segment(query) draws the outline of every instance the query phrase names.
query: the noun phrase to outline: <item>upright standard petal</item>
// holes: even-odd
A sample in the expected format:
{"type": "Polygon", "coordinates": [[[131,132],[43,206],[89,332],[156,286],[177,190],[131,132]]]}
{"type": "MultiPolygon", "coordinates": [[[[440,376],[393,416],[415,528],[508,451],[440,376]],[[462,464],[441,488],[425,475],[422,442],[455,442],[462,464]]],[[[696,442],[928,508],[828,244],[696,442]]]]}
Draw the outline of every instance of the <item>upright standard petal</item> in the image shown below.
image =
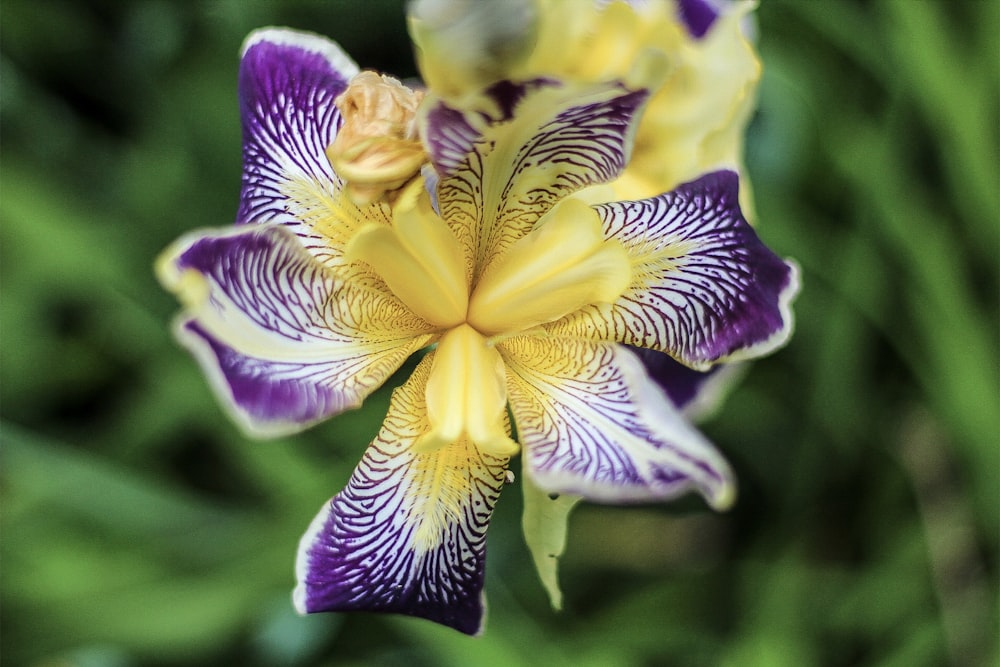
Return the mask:
{"type": "Polygon", "coordinates": [[[796,266],[777,257],[760,240],[741,214],[738,202],[738,177],[731,171],[711,173],[664,195],[641,201],[605,204],[594,207],[604,222],[605,236],[621,241],[631,257],[633,282],[610,311],[589,307],[551,326],[551,333],[592,336],[666,352],[691,368],[705,370],[718,361],[755,357],[776,349],[788,339],[792,329],[791,301],[799,289],[796,266]]]}
{"type": "Polygon", "coordinates": [[[501,81],[484,91],[482,95],[468,96],[463,107],[439,101],[425,113],[423,136],[439,179],[437,196],[441,214],[466,246],[471,280],[494,257],[531,230],[540,217],[558,201],[586,186],[606,182],[617,176],[628,159],[634,117],[649,94],[646,89],[630,90],[620,83],[571,84],[541,79],[524,82],[501,81]]]}
{"type": "Polygon", "coordinates": [[[302,539],[296,565],[298,584],[292,596],[299,613],[348,610],[401,613],[433,620],[471,635],[481,631],[486,609],[482,595],[485,561],[485,536],[487,524],[504,481],[508,459],[489,456],[464,439],[431,452],[415,453],[412,446],[429,428],[424,395],[433,355],[428,355],[405,384],[395,391],[383,428],[362,459],[346,488],[320,512],[302,539]]]}
{"type": "Polygon", "coordinates": [[[179,340],[195,354],[225,404],[232,408],[238,422],[253,436],[270,436],[297,431],[317,421],[361,404],[366,395],[377,388],[415,351],[428,342],[430,326],[411,313],[390,295],[339,279],[334,272],[318,263],[286,228],[273,224],[194,234],[179,240],[158,262],[159,277],[164,286],[176,293],[186,308],[178,327],[179,340]]]}
{"type": "Polygon", "coordinates": [[[569,338],[517,337],[497,345],[507,364],[510,404],[526,459],[526,469],[539,487],[548,492],[576,494],[595,501],[621,502],[671,499],[689,490],[698,490],[715,509],[726,509],[734,499],[734,482],[728,465],[714,447],[681,417],[665,394],[649,379],[639,359],[623,346],[569,338]]]}
{"type": "Polygon", "coordinates": [[[343,120],[334,102],[358,71],[358,67],[335,43],[317,35],[286,29],[268,28],[253,32],[244,43],[239,75],[239,92],[243,133],[243,182],[236,223],[279,223],[290,226],[317,257],[331,265],[340,263],[340,253],[356,226],[367,219],[389,220],[387,210],[382,206],[367,207],[363,214],[342,191],[342,183],[331,167],[326,151],[334,140],[343,120]]]}

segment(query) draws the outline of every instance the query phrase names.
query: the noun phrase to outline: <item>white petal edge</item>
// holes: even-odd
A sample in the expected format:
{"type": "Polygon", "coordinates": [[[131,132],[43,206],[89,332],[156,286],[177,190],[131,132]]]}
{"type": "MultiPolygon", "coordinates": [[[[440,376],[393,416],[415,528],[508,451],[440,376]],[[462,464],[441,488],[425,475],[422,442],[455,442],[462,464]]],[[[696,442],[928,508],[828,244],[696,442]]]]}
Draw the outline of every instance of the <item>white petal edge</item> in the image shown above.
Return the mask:
{"type": "Polygon", "coordinates": [[[360,67],[335,42],[319,34],[287,28],[270,26],[252,31],[243,42],[240,52],[241,59],[255,44],[266,42],[282,46],[291,46],[322,55],[327,59],[336,70],[346,75],[350,78],[359,73],[360,67]]]}

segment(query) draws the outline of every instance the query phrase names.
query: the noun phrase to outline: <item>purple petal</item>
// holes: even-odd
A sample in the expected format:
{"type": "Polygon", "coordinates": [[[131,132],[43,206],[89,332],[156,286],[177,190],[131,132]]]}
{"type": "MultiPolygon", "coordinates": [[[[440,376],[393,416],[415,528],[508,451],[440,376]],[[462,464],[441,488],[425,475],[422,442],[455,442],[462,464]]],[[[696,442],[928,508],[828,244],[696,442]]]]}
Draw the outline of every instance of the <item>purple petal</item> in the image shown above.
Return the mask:
{"type": "Polygon", "coordinates": [[[717,366],[707,371],[697,371],[681,364],[668,355],[654,350],[639,348],[631,348],[639,357],[651,378],[665,391],[670,399],[677,408],[681,409],[693,402],[698,395],[700,390],[722,366],[717,366]]]}
{"type": "Polygon", "coordinates": [[[707,0],[676,0],[680,17],[692,36],[699,39],[705,36],[719,15],[714,3],[707,0]]]}
{"type": "MultiPolygon", "coordinates": [[[[267,431],[281,424],[289,424],[291,430],[313,423],[329,415],[343,410],[344,402],[340,392],[335,387],[310,381],[310,376],[323,369],[321,365],[304,363],[279,363],[246,355],[227,345],[193,319],[182,323],[185,340],[196,346],[199,339],[212,356],[205,356],[199,349],[199,355],[217,367],[225,381],[224,388],[232,402],[255,424],[267,424],[267,431]]],[[[278,432],[286,430],[279,426],[278,432]]]]}
{"type": "Polygon", "coordinates": [[[635,346],[659,350],[694,368],[705,371],[717,361],[750,358],[776,349],[789,338],[792,327],[790,303],[798,290],[797,268],[779,258],[762,243],[741,213],[738,202],[738,176],[732,172],[720,170],[683,185],[668,194],[640,201],[605,204],[594,207],[604,221],[605,235],[620,240],[633,259],[633,283],[608,314],[585,308],[574,318],[550,327],[554,333],[571,333],[585,327],[597,335],[635,346]]]}
{"type": "Polygon", "coordinates": [[[177,294],[187,308],[178,328],[179,340],[193,351],[224,403],[232,409],[238,422],[254,435],[273,435],[297,431],[317,421],[358,405],[426,341],[427,326],[391,298],[342,282],[332,271],[318,263],[287,228],[269,225],[237,228],[215,233],[198,232],[182,240],[159,261],[160,279],[177,294]]]}
{"type": "Polygon", "coordinates": [[[309,184],[319,192],[337,192],[339,182],[325,154],[326,148],[332,143],[340,124],[340,115],[333,102],[359,69],[335,43],[317,35],[285,29],[268,28],[252,33],[245,41],[239,73],[239,93],[244,141],[244,162],[243,183],[236,223],[278,222],[297,226],[301,224],[303,203],[289,192],[289,184],[309,184]]]}
{"type": "Polygon", "coordinates": [[[698,371],[682,364],[666,354],[652,349],[628,346],[639,357],[651,379],[665,392],[675,406],[690,420],[697,422],[710,416],[721,403],[728,392],[743,374],[746,365],[741,363],[718,364],[706,371],[698,371]]]}
{"type": "Polygon", "coordinates": [[[549,492],[578,494],[589,500],[609,502],[631,502],[669,499],[691,490],[698,490],[715,508],[725,508],[733,501],[734,485],[728,465],[710,443],[683,418],[664,393],[648,377],[639,359],[624,346],[575,339],[520,337],[497,344],[508,367],[508,387],[511,406],[528,468],[537,486],[549,492]]]}
{"type": "Polygon", "coordinates": [[[480,268],[507,245],[525,234],[554,203],[586,186],[609,181],[621,171],[627,161],[636,113],[648,97],[648,90],[630,90],[617,83],[574,85],[543,78],[525,82],[500,81],[475,97],[462,109],[440,101],[427,112],[424,130],[425,141],[432,162],[439,175],[438,199],[442,215],[453,227],[457,236],[465,241],[476,266],[480,268]]]}
{"type": "Polygon", "coordinates": [[[301,541],[296,568],[298,585],[292,597],[300,613],[331,611],[364,611],[397,613],[426,618],[472,635],[481,631],[485,612],[483,593],[487,524],[504,481],[507,460],[484,455],[465,439],[429,453],[414,453],[413,444],[428,428],[424,393],[430,364],[429,357],[420,364],[409,381],[396,391],[381,433],[371,445],[345,489],[320,512],[301,541]]]}

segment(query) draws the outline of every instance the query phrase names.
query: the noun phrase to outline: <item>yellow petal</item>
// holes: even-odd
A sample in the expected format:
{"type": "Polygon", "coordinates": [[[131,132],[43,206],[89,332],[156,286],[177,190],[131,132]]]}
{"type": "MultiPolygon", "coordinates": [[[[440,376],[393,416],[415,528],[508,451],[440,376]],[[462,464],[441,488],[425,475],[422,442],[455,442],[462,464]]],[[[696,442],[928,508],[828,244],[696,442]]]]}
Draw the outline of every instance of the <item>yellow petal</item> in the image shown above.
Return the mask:
{"type": "Polygon", "coordinates": [[[630,263],[626,252],[619,242],[605,240],[600,220],[592,208],[577,199],[565,199],[551,210],[533,231],[512,245],[505,254],[488,267],[471,298],[468,321],[477,330],[488,335],[516,333],[558,319],[587,305],[614,302],[631,282],[630,263]]]}
{"type": "Polygon", "coordinates": [[[621,1],[606,4],[595,2],[567,2],[563,0],[540,0],[539,36],[534,50],[517,71],[517,78],[552,75],[578,82],[622,80],[630,87],[656,89],[662,82],[669,64],[669,52],[661,47],[661,41],[678,37],[680,30],[669,27],[665,3],[651,3],[647,6],[637,6],[621,1]]]}
{"type": "Polygon", "coordinates": [[[505,370],[500,355],[483,336],[464,323],[445,334],[433,354],[433,364],[426,391],[427,411],[431,429],[416,445],[416,450],[421,452],[434,450],[466,437],[484,452],[499,457],[510,456],[517,452],[519,446],[509,437],[507,424],[505,370]]]}
{"type": "Polygon", "coordinates": [[[471,277],[475,283],[488,263],[537,226],[541,217],[556,203],[590,185],[605,183],[615,178],[628,161],[635,121],[648,96],[648,89],[631,89],[616,82],[576,84],[548,80],[513,83],[479,96],[469,96],[463,105],[450,106],[430,96],[422,120],[422,133],[429,146],[434,169],[440,177],[437,193],[442,215],[468,250],[471,277]]]}
{"type": "Polygon", "coordinates": [[[721,14],[706,36],[700,40],[675,27],[659,32],[649,44],[666,52],[675,66],[664,84],[651,99],[637,130],[633,158],[616,187],[618,198],[640,199],[665,192],[708,171],[724,168],[738,168],[742,161],[743,135],[755,102],[755,90],[761,74],[761,66],[753,46],[743,33],[741,23],[754,4],[742,3],[721,14]]]}
{"type": "Polygon", "coordinates": [[[508,0],[484,2],[480,0],[414,0],[409,7],[408,28],[415,47],[417,63],[422,77],[429,89],[442,96],[452,98],[475,93],[494,82],[511,78],[515,68],[530,52],[536,37],[535,30],[538,17],[534,0],[508,0]]]}
{"type": "Polygon", "coordinates": [[[395,207],[392,225],[370,224],[362,228],[348,243],[347,256],[349,260],[365,262],[383,279],[395,296],[416,314],[431,324],[444,328],[455,326],[465,319],[468,301],[468,287],[466,281],[466,267],[462,247],[442,219],[432,209],[420,178],[406,189],[395,207]]]}

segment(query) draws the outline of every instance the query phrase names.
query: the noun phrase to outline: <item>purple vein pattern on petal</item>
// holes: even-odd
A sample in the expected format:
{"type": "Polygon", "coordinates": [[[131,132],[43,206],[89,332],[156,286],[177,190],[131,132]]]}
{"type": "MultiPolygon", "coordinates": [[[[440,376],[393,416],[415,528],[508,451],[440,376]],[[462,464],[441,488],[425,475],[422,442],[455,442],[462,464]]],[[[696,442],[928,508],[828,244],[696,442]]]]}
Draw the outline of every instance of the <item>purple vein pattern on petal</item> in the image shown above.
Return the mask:
{"type": "Polygon", "coordinates": [[[318,420],[356,406],[402,364],[423,341],[429,326],[387,295],[346,284],[312,258],[290,231],[278,225],[237,228],[213,235],[201,234],[179,245],[168,280],[188,305],[179,333],[182,341],[195,353],[219,393],[247,429],[256,435],[272,435],[299,430],[318,420]]]}
{"type": "Polygon", "coordinates": [[[538,487],[550,492],[577,494],[594,501],[621,502],[670,499],[690,490],[697,490],[715,507],[726,507],[732,500],[733,484],[729,467],[712,445],[682,418],[665,394],[649,379],[639,360],[626,347],[612,343],[596,343],[577,339],[520,337],[507,340],[497,346],[507,363],[510,402],[529,471],[538,487]]]}
{"type": "Polygon", "coordinates": [[[507,460],[484,455],[465,439],[435,451],[420,454],[412,452],[413,441],[428,429],[424,394],[431,361],[429,356],[419,365],[409,380],[394,392],[389,412],[380,434],[370,446],[345,489],[320,512],[301,541],[296,569],[299,583],[293,596],[300,613],[323,611],[367,611],[400,613],[430,619],[472,635],[481,631],[485,610],[482,591],[484,582],[486,527],[504,481],[507,460]]]}
{"type": "Polygon", "coordinates": [[[474,108],[458,109],[440,101],[428,111],[425,121],[425,139],[433,165],[440,176],[438,198],[441,214],[467,246],[473,264],[479,267],[530,230],[538,219],[560,199],[588,185],[606,182],[616,177],[628,159],[635,115],[648,96],[647,90],[630,90],[617,83],[573,85],[545,79],[522,82],[501,81],[487,89],[474,108]]]}
{"type": "Polygon", "coordinates": [[[738,177],[734,172],[722,171],[705,175],[666,194],[640,201],[603,204],[594,207],[604,222],[605,236],[620,240],[632,259],[633,283],[608,313],[590,307],[550,327],[554,333],[579,331],[582,327],[598,336],[639,347],[645,347],[665,352],[694,369],[705,370],[719,360],[749,358],[774,350],[786,341],[792,329],[790,302],[799,288],[795,266],[780,259],[762,243],[741,213],[738,202],[738,177]]]}
{"type": "Polygon", "coordinates": [[[285,29],[270,29],[256,31],[246,41],[239,71],[239,93],[243,134],[243,182],[236,223],[262,223],[273,222],[290,225],[318,255],[338,249],[325,242],[336,231],[316,229],[325,221],[337,221],[341,184],[325,154],[342,122],[334,101],[359,69],[335,43],[319,36],[285,29]]]}

